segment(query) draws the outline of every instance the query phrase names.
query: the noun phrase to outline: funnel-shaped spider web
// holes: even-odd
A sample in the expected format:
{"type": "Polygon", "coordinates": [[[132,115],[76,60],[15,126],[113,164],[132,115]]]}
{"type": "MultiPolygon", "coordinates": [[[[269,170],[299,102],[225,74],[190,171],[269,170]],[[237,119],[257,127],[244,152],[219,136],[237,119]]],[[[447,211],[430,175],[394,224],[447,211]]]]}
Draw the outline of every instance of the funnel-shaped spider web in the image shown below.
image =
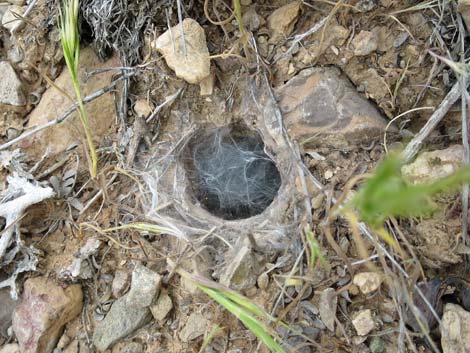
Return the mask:
{"type": "Polygon", "coordinates": [[[264,143],[259,136],[237,127],[223,127],[215,130],[209,135],[205,135],[192,143],[190,147],[191,154],[190,159],[189,177],[196,197],[206,209],[216,216],[229,220],[241,219],[250,217],[261,213],[270,205],[277,193],[281,183],[280,174],[273,161],[264,151],[264,143]]]}

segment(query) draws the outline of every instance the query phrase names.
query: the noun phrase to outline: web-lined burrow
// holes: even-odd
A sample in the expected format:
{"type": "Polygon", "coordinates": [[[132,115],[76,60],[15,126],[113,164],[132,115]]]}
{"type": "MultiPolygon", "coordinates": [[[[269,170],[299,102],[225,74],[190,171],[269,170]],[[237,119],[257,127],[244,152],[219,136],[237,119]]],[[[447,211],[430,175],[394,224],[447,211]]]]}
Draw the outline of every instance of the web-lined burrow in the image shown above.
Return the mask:
{"type": "Polygon", "coordinates": [[[262,213],[272,202],[276,196],[281,184],[281,176],[274,162],[264,151],[264,144],[259,134],[242,125],[231,125],[223,127],[204,131],[195,135],[189,142],[184,155],[186,172],[188,177],[192,194],[199,201],[203,208],[218,217],[228,220],[236,220],[251,217],[262,213]]]}

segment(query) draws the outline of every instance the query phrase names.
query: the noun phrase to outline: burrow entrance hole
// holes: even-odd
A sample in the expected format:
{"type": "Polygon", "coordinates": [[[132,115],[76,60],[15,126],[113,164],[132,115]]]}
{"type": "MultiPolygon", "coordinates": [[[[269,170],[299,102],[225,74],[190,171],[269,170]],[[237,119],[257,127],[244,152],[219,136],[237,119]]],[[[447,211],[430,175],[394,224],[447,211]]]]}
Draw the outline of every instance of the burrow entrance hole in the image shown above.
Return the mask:
{"type": "Polygon", "coordinates": [[[191,138],[184,153],[184,164],[189,182],[191,195],[198,200],[204,209],[216,216],[228,220],[236,220],[248,218],[262,213],[273,201],[276,196],[281,185],[281,176],[275,163],[265,152],[263,140],[259,134],[243,125],[237,124],[202,131],[191,138]]]}

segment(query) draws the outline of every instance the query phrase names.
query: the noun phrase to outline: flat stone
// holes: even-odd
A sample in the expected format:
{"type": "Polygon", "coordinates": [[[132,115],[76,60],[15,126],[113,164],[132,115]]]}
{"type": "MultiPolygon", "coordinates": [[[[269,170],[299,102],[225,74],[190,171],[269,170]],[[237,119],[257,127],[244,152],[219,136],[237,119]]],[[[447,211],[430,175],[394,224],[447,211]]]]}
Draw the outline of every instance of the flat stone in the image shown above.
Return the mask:
{"type": "Polygon", "coordinates": [[[113,345],[119,340],[130,334],[151,320],[151,316],[150,307],[159,290],[161,282],[161,277],[156,272],[152,271],[141,265],[137,265],[134,270],[132,276],[131,288],[128,293],[115,301],[104,320],[97,325],[93,337],[93,343],[99,351],[104,351],[113,345]]]}
{"type": "Polygon", "coordinates": [[[287,38],[292,32],[298,16],[300,9],[300,1],[294,1],[275,10],[271,14],[268,18],[268,27],[271,32],[270,43],[276,43],[287,38]]]}
{"type": "Polygon", "coordinates": [[[11,326],[12,316],[14,310],[17,302],[10,298],[10,294],[8,288],[2,288],[0,291],[0,336],[7,337],[7,329],[11,326]]]}
{"type": "Polygon", "coordinates": [[[445,149],[428,152],[424,152],[419,155],[414,162],[411,163],[402,167],[402,173],[409,181],[415,184],[434,181],[453,174],[461,167],[463,154],[463,149],[462,145],[453,145],[445,149]]]}
{"type": "Polygon", "coordinates": [[[377,290],[380,286],[383,280],[382,274],[375,272],[363,272],[355,275],[353,281],[353,283],[359,287],[360,291],[364,294],[368,294],[373,292],[377,290]]]}
{"type": "Polygon", "coordinates": [[[308,146],[325,146],[340,148],[360,144],[366,144],[383,136],[383,132],[386,126],[386,121],[372,104],[366,99],[359,95],[347,78],[337,68],[314,68],[304,70],[276,90],[279,106],[283,114],[284,122],[290,136],[294,139],[304,142],[308,140],[308,146]]]}
{"type": "Polygon", "coordinates": [[[243,246],[231,255],[232,259],[228,261],[228,265],[222,274],[220,280],[222,284],[235,290],[240,290],[252,287],[256,284],[257,277],[256,274],[257,268],[255,258],[251,248],[243,246]]]}
{"type": "Polygon", "coordinates": [[[116,270],[113,280],[112,285],[112,291],[113,297],[118,298],[123,294],[128,287],[130,282],[130,276],[128,272],[124,270],[116,270]]]}
{"type": "Polygon", "coordinates": [[[167,293],[168,292],[162,292],[159,296],[155,304],[150,309],[155,320],[160,321],[164,320],[173,307],[173,304],[171,299],[167,293]]]}
{"type": "Polygon", "coordinates": [[[359,336],[365,336],[375,328],[375,323],[372,317],[372,312],[370,309],[366,309],[361,311],[356,315],[352,321],[352,323],[356,331],[359,336]]]}
{"type": "Polygon", "coordinates": [[[440,328],[441,334],[441,342],[443,353],[466,353],[470,352],[470,313],[468,312],[458,305],[450,303],[445,305],[440,328]]]}
{"type": "Polygon", "coordinates": [[[367,31],[362,31],[356,36],[355,36],[351,43],[353,48],[353,52],[355,56],[364,56],[368,55],[377,50],[378,45],[377,41],[379,41],[375,32],[367,31]]]}
{"type": "Polygon", "coordinates": [[[83,304],[83,295],[81,286],[76,284],[64,287],[45,277],[29,278],[25,283],[21,301],[15,309],[13,316],[13,330],[17,338],[22,353],[50,353],[54,348],[62,332],[63,326],[80,314],[83,304]]]}
{"type": "Polygon", "coordinates": [[[0,61],[0,104],[4,104],[16,106],[23,106],[27,103],[22,90],[22,84],[12,66],[6,61],[0,61]]]}
{"type": "Polygon", "coordinates": [[[337,306],[337,296],[335,290],[332,288],[327,288],[321,292],[319,306],[319,311],[321,320],[330,331],[334,332],[336,314],[337,306]]]}
{"type": "Polygon", "coordinates": [[[184,36],[184,41],[182,37],[181,27],[179,24],[168,30],[156,39],[152,46],[163,55],[168,66],[175,72],[176,76],[192,84],[198,84],[210,75],[210,61],[204,29],[200,26],[198,22],[187,17],[182,24],[184,36]],[[182,45],[185,41],[186,45],[182,45]]]}
{"type": "Polygon", "coordinates": [[[204,335],[206,331],[209,324],[208,320],[201,314],[194,311],[189,317],[184,328],[180,331],[179,336],[182,341],[186,343],[199,337],[204,335]]]}
{"type": "MultiPolygon", "coordinates": [[[[33,158],[40,158],[48,150],[51,155],[63,152],[72,144],[81,142],[81,137],[84,132],[77,113],[73,113],[67,120],[62,123],[41,131],[23,142],[20,146],[33,158]]],[[[83,48],[80,53],[80,66],[79,79],[83,97],[100,90],[111,82],[114,74],[113,70],[90,77],[85,83],[86,72],[120,65],[118,58],[114,57],[104,62],[100,61],[91,48],[83,48]]],[[[90,121],[90,126],[95,143],[99,144],[107,136],[112,132],[115,126],[115,108],[113,96],[107,93],[85,105],[90,121]]],[[[49,87],[42,96],[40,102],[30,114],[27,128],[47,123],[64,113],[70,107],[71,102],[53,87],[49,87]]],[[[72,97],[75,97],[73,86],[68,70],[66,66],[54,83],[72,97]]]]}

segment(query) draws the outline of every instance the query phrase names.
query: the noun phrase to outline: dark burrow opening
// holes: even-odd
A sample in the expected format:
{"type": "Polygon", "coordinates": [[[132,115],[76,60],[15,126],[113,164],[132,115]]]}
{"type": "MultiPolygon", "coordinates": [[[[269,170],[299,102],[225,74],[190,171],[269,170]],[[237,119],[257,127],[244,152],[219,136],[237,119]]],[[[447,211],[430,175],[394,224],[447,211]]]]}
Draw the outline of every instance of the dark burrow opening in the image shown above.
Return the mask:
{"type": "Polygon", "coordinates": [[[220,128],[206,130],[195,135],[189,142],[184,154],[184,163],[192,195],[201,203],[202,207],[214,215],[227,220],[235,220],[248,218],[262,213],[272,202],[276,196],[281,184],[281,177],[279,171],[274,162],[264,151],[264,144],[259,134],[242,125],[231,125],[220,128]]]}

